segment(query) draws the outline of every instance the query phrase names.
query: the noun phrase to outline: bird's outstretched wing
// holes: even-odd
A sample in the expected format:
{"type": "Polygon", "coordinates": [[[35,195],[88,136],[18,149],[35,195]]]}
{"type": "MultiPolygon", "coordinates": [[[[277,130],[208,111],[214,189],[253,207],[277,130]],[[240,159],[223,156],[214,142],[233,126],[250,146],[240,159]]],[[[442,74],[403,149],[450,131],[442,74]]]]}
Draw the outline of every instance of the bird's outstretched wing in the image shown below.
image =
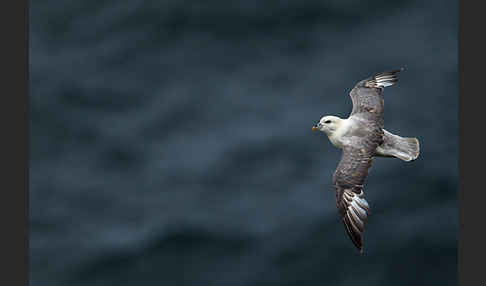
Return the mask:
{"type": "Polygon", "coordinates": [[[356,247],[362,252],[362,235],[369,212],[369,206],[364,197],[363,184],[368,174],[368,171],[371,166],[372,160],[372,152],[369,147],[376,145],[371,142],[367,144],[365,144],[360,148],[345,146],[342,152],[342,157],[333,176],[333,181],[336,199],[336,204],[348,235],[356,247]]]}
{"type": "Polygon", "coordinates": [[[384,123],[383,120],[384,104],[382,96],[382,92],[383,88],[395,84],[398,80],[398,73],[404,69],[394,70],[393,71],[380,73],[359,82],[354,87],[349,94],[352,100],[353,108],[350,116],[360,117],[362,119],[375,122],[383,128],[384,123]]]}

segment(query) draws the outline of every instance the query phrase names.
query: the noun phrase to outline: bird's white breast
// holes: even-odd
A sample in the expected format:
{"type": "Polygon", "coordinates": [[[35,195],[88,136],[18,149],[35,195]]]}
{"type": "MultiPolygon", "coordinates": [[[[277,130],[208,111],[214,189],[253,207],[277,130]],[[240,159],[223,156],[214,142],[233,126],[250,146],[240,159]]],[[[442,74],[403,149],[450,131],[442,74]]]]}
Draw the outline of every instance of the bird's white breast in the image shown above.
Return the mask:
{"type": "Polygon", "coordinates": [[[352,124],[351,120],[349,119],[342,119],[340,125],[329,137],[330,142],[336,147],[342,149],[343,145],[343,137],[349,130],[352,124]]]}

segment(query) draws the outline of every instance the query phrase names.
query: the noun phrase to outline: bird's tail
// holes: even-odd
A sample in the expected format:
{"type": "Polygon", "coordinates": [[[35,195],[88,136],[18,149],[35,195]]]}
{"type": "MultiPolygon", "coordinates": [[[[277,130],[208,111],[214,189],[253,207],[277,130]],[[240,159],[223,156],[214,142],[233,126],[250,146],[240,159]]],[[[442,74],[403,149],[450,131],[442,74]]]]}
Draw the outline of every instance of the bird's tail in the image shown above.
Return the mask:
{"type": "Polygon", "coordinates": [[[384,141],[377,149],[376,155],[384,157],[395,157],[400,159],[404,161],[412,161],[418,158],[420,151],[420,146],[419,142],[417,138],[406,138],[395,135],[383,129],[384,133],[384,141]]]}

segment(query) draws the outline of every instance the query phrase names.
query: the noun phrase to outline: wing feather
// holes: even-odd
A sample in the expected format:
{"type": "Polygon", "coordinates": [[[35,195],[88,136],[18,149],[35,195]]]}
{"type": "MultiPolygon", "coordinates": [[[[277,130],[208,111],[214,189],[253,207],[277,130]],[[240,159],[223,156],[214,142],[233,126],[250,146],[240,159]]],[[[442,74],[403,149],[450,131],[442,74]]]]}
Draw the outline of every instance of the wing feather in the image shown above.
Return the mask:
{"type": "MultiPolygon", "coordinates": [[[[343,147],[342,157],[333,177],[333,181],[336,198],[336,205],[340,214],[345,227],[346,232],[353,243],[359,250],[362,254],[362,235],[369,213],[369,206],[367,202],[364,198],[363,185],[372,162],[372,152],[366,152],[366,148],[356,148],[349,146],[343,147]]],[[[374,145],[373,141],[369,141],[368,145],[374,145]]],[[[367,145],[364,141],[360,145],[367,145]]]]}
{"type": "Polygon", "coordinates": [[[383,88],[389,86],[394,85],[398,80],[398,73],[403,70],[403,68],[387,72],[380,73],[358,82],[349,94],[352,100],[353,106],[351,116],[359,117],[365,120],[377,122],[382,128],[384,124],[383,120],[384,106],[382,95],[383,88]]]}

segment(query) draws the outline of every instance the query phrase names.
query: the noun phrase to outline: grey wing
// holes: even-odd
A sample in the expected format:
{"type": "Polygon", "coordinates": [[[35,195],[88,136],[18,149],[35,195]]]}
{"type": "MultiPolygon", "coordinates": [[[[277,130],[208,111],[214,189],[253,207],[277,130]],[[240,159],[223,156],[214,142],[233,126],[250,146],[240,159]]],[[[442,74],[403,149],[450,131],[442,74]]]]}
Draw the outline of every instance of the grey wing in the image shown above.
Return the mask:
{"type": "Polygon", "coordinates": [[[403,69],[380,73],[359,82],[356,85],[349,94],[352,100],[353,108],[350,116],[358,117],[368,121],[376,122],[382,128],[384,124],[383,114],[384,112],[384,102],[382,96],[383,88],[395,84],[398,80],[397,73],[403,70],[403,69]]]}
{"type": "MultiPolygon", "coordinates": [[[[364,226],[367,220],[369,212],[369,206],[364,197],[363,186],[365,180],[372,162],[372,152],[368,151],[372,146],[360,148],[345,146],[342,153],[342,157],[333,176],[333,181],[336,199],[336,205],[344,225],[346,231],[353,244],[362,252],[362,234],[364,230],[364,226]]],[[[371,141],[367,144],[373,144],[371,141]]],[[[367,145],[365,141],[363,145],[367,145]]]]}

